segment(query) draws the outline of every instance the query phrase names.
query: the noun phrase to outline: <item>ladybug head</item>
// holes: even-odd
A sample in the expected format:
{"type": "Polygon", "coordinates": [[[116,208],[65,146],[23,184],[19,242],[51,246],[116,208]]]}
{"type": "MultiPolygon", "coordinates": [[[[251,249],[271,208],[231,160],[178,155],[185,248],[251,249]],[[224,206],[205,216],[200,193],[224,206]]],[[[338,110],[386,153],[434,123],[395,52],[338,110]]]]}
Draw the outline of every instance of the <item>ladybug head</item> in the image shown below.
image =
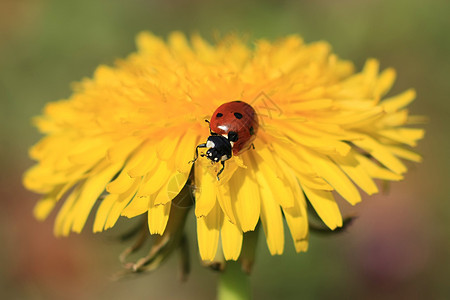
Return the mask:
{"type": "Polygon", "coordinates": [[[207,151],[205,156],[209,159],[214,162],[225,161],[231,158],[232,154],[232,145],[230,141],[226,137],[219,135],[211,135],[208,139],[206,143],[206,147],[209,148],[207,151]]]}

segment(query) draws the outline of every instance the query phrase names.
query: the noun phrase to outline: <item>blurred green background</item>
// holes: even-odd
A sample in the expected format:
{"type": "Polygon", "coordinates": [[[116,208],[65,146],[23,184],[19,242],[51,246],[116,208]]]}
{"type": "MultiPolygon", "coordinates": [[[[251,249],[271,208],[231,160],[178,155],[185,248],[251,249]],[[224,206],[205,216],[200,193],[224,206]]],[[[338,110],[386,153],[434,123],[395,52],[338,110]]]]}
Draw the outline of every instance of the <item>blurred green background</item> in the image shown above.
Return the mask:
{"type": "MultiPolygon", "coordinates": [[[[37,222],[31,215],[32,208],[38,197],[24,190],[21,185],[22,172],[33,163],[27,157],[27,148],[39,139],[39,134],[31,125],[30,118],[40,113],[45,103],[71,96],[70,83],[91,75],[98,64],[109,64],[135,50],[134,37],[140,30],[148,30],[165,37],[171,30],[181,30],[187,33],[198,32],[210,39],[215,30],[249,33],[252,38],[273,38],[294,33],[302,34],[306,41],[328,40],[338,55],[354,61],[359,70],[368,56],[381,59],[382,68],[393,66],[398,71],[398,79],[392,93],[415,87],[419,96],[410,108],[413,113],[427,115],[431,121],[426,125],[427,135],[417,150],[425,156],[422,164],[409,164],[410,170],[404,181],[392,184],[389,194],[373,196],[356,207],[345,209],[360,216],[354,225],[343,234],[329,238],[312,235],[309,251],[305,254],[295,254],[290,238],[286,238],[286,255],[271,257],[262,238],[259,242],[259,251],[251,282],[256,299],[450,299],[450,203],[449,194],[450,62],[450,0],[419,0],[379,1],[375,0],[263,1],[217,1],[195,0],[146,1],[90,0],[67,1],[55,0],[1,0],[0,5],[0,221],[0,294],[8,299],[121,299],[127,297],[134,299],[214,299],[217,274],[200,266],[195,242],[191,242],[192,273],[187,283],[178,282],[177,257],[173,257],[157,272],[132,279],[116,282],[109,279],[120,267],[117,256],[125,246],[114,240],[111,233],[95,235],[86,230],[83,234],[61,239],[52,237],[52,217],[44,223],[37,222]]],[[[195,240],[193,215],[188,223],[190,239],[195,240]]]]}

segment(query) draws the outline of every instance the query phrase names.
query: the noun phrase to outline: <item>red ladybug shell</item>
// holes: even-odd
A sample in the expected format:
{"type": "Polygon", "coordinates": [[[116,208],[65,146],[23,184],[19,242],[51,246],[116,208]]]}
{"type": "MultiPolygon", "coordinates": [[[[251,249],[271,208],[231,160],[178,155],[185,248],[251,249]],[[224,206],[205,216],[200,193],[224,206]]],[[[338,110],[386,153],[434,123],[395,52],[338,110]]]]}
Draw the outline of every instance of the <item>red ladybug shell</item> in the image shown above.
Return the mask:
{"type": "Polygon", "coordinates": [[[220,135],[226,135],[231,131],[238,133],[238,139],[233,145],[233,155],[237,155],[249,148],[256,137],[256,135],[259,126],[258,117],[253,107],[246,103],[241,101],[235,101],[231,102],[225,103],[218,107],[211,117],[210,126],[211,131],[220,135]]]}

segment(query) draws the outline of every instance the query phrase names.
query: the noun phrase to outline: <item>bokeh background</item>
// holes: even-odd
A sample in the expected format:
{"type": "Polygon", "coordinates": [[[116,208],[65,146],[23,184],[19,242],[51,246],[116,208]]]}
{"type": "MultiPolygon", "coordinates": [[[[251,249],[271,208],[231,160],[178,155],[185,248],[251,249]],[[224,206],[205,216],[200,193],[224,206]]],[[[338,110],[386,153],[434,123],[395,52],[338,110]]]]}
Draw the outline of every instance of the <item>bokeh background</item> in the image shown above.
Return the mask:
{"type": "MultiPolygon", "coordinates": [[[[198,32],[211,40],[216,30],[248,33],[252,38],[276,38],[285,34],[299,33],[309,42],[323,39],[329,41],[338,55],[354,61],[359,70],[367,57],[380,58],[382,67],[394,67],[398,72],[398,79],[392,93],[399,92],[411,87],[417,88],[418,98],[409,109],[415,114],[428,115],[427,134],[417,150],[425,156],[423,164],[409,164],[410,170],[403,182],[391,184],[389,193],[372,197],[354,208],[345,207],[346,211],[359,215],[354,225],[344,233],[333,237],[312,236],[307,254],[296,254],[287,236],[286,255],[271,257],[263,239],[260,239],[257,261],[251,281],[256,299],[450,299],[450,178],[449,174],[450,84],[450,0],[380,0],[240,1],[172,0],[168,1],[120,0],[82,0],[72,1],[50,0],[0,0],[0,293],[4,299],[190,299],[214,299],[217,274],[200,266],[195,242],[191,242],[192,273],[189,280],[182,284],[178,279],[178,260],[175,255],[157,272],[122,281],[112,281],[111,276],[121,268],[116,256],[126,247],[114,238],[114,233],[93,234],[87,229],[83,234],[61,239],[52,237],[52,222],[54,214],[44,223],[37,222],[32,215],[32,208],[38,197],[24,190],[21,184],[22,173],[32,164],[27,155],[27,149],[40,138],[31,124],[31,117],[39,114],[46,102],[67,98],[71,93],[70,84],[92,74],[98,64],[110,64],[135,50],[134,37],[140,30],[148,30],[165,37],[172,29],[189,33],[198,32]]],[[[194,215],[188,223],[189,239],[195,240],[194,215]]]]}

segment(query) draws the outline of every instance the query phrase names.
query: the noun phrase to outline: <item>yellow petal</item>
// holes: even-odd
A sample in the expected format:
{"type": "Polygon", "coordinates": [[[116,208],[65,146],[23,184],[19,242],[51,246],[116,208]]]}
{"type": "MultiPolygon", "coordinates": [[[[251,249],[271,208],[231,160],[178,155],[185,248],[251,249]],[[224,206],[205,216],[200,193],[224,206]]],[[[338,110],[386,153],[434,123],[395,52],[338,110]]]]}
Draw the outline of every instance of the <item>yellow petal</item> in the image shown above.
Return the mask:
{"type": "Polygon", "coordinates": [[[360,164],[368,174],[370,177],[375,178],[394,181],[398,181],[404,178],[403,177],[403,176],[395,173],[381,166],[362,155],[357,155],[356,158],[360,164]]]}
{"type": "Polygon", "coordinates": [[[193,48],[198,57],[202,58],[205,62],[209,61],[214,60],[215,55],[214,50],[215,49],[202,38],[197,34],[196,34],[192,36],[191,41],[193,48]]]}
{"type": "Polygon", "coordinates": [[[190,170],[193,164],[191,162],[194,158],[195,149],[199,142],[199,137],[197,133],[192,130],[188,130],[181,139],[179,144],[175,151],[175,167],[179,173],[189,173],[190,170]]]}
{"type": "Polygon", "coordinates": [[[149,145],[145,145],[147,146],[143,146],[137,154],[133,156],[136,161],[132,166],[130,163],[130,167],[127,171],[128,175],[133,178],[143,176],[149,173],[153,172],[160,160],[157,159],[154,147],[149,145]]]}
{"type": "Polygon", "coordinates": [[[394,141],[403,143],[413,147],[417,145],[417,141],[423,138],[425,132],[423,129],[407,128],[399,128],[395,129],[387,129],[379,131],[377,132],[381,135],[394,141]]]}
{"type": "Polygon", "coordinates": [[[293,111],[297,111],[301,112],[303,111],[316,110],[323,109],[331,107],[333,103],[333,99],[315,99],[317,100],[308,101],[304,101],[296,103],[292,103],[289,107],[291,107],[289,109],[293,111]]]}
{"type": "Polygon", "coordinates": [[[254,144],[255,144],[255,148],[258,155],[264,160],[266,164],[268,164],[271,169],[277,172],[277,174],[283,175],[283,171],[278,172],[278,167],[277,163],[275,159],[276,153],[275,153],[268,148],[267,144],[259,140],[256,140],[254,144]]]}
{"type": "Polygon", "coordinates": [[[96,173],[91,175],[82,186],[81,189],[80,194],[77,200],[67,218],[73,220],[72,230],[79,233],[82,229],[93,206],[102,192],[104,191],[106,185],[111,179],[120,169],[123,165],[121,163],[117,163],[103,168],[96,173]]]}
{"type": "Polygon", "coordinates": [[[110,147],[107,152],[107,158],[112,162],[117,162],[124,161],[133,150],[138,147],[138,146],[141,142],[141,140],[133,136],[128,136],[130,137],[125,137],[121,140],[117,142],[110,147]]]}
{"type": "Polygon", "coordinates": [[[208,215],[216,203],[216,192],[217,194],[216,185],[217,179],[215,174],[212,173],[208,168],[201,164],[199,165],[196,164],[195,169],[195,180],[196,184],[195,193],[195,197],[196,201],[195,206],[195,215],[198,217],[202,217],[208,215]]]}
{"type": "Polygon", "coordinates": [[[381,97],[385,95],[391,88],[395,81],[396,77],[396,73],[394,69],[390,68],[384,70],[379,76],[374,89],[374,93],[377,97],[381,97]]]}
{"type": "MultiPolygon", "coordinates": [[[[167,196],[168,202],[169,201],[175,198],[180,192],[186,184],[188,180],[189,176],[189,174],[185,173],[178,173],[178,172],[173,176],[171,177],[167,183],[167,185],[165,188],[167,192],[167,196]]],[[[166,203],[162,203],[160,204],[164,204],[166,203]]]]}
{"type": "Polygon", "coordinates": [[[44,220],[49,214],[53,209],[56,204],[70,188],[72,188],[75,182],[69,182],[64,185],[61,185],[55,188],[52,192],[48,194],[42,199],[38,202],[34,208],[33,212],[35,216],[38,220],[44,220]]]}
{"type": "Polygon", "coordinates": [[[39,193],[46,194],[50,193],[54,190],[55,186],[64,185],[66,186],[65,191],[69,188],[73,186],[88,170],[93,167],[88,165],[70,167],[69,169],[60,171],[53,171],[52,168],[39,164],[27,170],[23,179],[23,183],[26,188],[39,193]]]}
{"type": "Polygon", "coordinates": [[[353,111],[357,110],[358,111],[364,111],[369,110],[376,106],[377,102],[372,98],[366,99],[362,99],[359,98],[355,99],[339,99],[339,101],[334,105],[340,109],[353,111]]]}
{"type": "Polygon", "coordinates": [[[340,126],[335,124],[331,124],[321,123],[313,121],[302,122],[301,129],[303,133],[310,135],[317,136],[321,136],[327,139],[332,139],[341,141],[344,140],[351,140],[360,138],[360,134],[354,132],[350,132],[344,129],[340,126]]]}
{"type": "Polygon", "coordinates": [[[230,188],[228,184],[224,184],[226,185],[220,185],[218,186],[217,195],[217,199],[221,208],[224,213],[227,220],[233,224],[236,224],[236,219],[235,215],[233,211],[232,200],[231,195],[230,188]]]}
{"type": "Polygon", "coordinates": [[[309,201],[312,205],[319,216],[328,227],[333,230],[337,227],[342,227],[342,217],[338,206],[331,192],[318,190],[312,190],[307,187],[302,185],[302,188],[306,195],[309,201]]]}
{"type": "Polygon", "coordinates": [[[422,157],[418,154],[414,152],[404,148],[405,147],[393,146],[390,145],[386,147],[395,155],[401,158],[416,162],[420,162],[422,161],[422,157]]]}
{"type": "Polygon", "coordinates": [[[389,98],[385,99],[381,104],[385,111],[389,113],[395,112],[396,111],[406,106],[412,102],[415,99],[416,95],[415,91],[412,89],[410,89],[396,96],[389,98]]]}
{"type": "Polygon", "coordinates": [[[267,244],[270,252],[273,255],[278,254],[282,254],[284,249],[284,234],[283,221],[281,211],[279,204],[275,202],[273,195],[271,191],[268,187],[268,184],[260,172],[256,174],[260,189],[261,205],[261,220],[264,230],[266,237],[267,244]]]}
{"type": "Polygon", "coordinates": [[[167,192],[165,194],[161,192],[161,195],[155,199],[154,205],[160,205],[168,203],[168,202],[173,200],[180,192],[188,180],[189,174],[185,173],[179,173],[174,171],[172,171],[176,173],[173,176],[169,177],[167,181],[162,185],[161,190],[163,190],[167,192]]]}
{"type": "Polygon", "coordinates": [[[106,189],[109,193],[114,194],[119,194],[123,193],[129,189],[136,181],[140,180],[140,178],[131,178],[127,172],[125,168],[119,175],[116,179],[109,183],[106,187],[106,189]]]}
{"type": "Polygon", "coordinates": [[[197,218],[197,231],[198,243],[200,255],[202,260],[207,261],[211,261],[215,258],[218,246],[220,229],[223,223],[223,215],[220,208],[217,203],[207,216],[197,218]]]}
{"type": "Polygon", "coordinates": [[[295,200],[294,206],[287,208],[283,208],[284,215],[292,236],[294,242],[295,248],[297,252],[306,251],[308,246],[308,220],[306,208],[306,200],[302,191],[294,175],[292,174],[287,174],[287,179],[292,189],[294,190],[295,200]]]}
{"type": "Polygon", "coordinates": [[[305,149],[300,153],[303,155],[310,161],[313,162],[312,166],[316,173],[320,176],[326,181],[346,200],[353,205],[361,201],[360,195],[358,191],[354,185],[348,178],[345,173],[342,172],[336,164],[327,157],[313,153],[305,149]]]}
{"type": "Polygon", "coordinates": [[[311,164],[309,164],[300,159],[299,153],[294,153],[294,151],[287,147],[280,144],[274,143],[273,145],[275,154],[277,153],[276,159],[279,164],[283,164],[281,160],[295,172],[297,177],[301,180],[302,184],[306,185],[314,189],[333,190],[333,188],[313,171],[311,164]]]}
{"type": "MultiPolygon", "coordinates": [[[[260,200],[259,187],[256,181],[255,175],[252,167],[246,169],[238,168],[231,179],[229,180],[229,184],[233,207],[238,222],[243,232],[254,230],[258,222],[260,213],[260,200]]],[[[249,153],[247,152],[242,155],[246,164],[250,163],[249,153]]]]}
{"type": "Polygon", "coordinates": [[[87,164],[91,165],[97,162],[105,156],[110,145],[111,141],[105,139],[97,138],[86,138],[77,142],[77,143],[67,154],[68,159],[73,163],[78,164],[87,164]]]}
{"type": "Polygon", "coordinates": [[[322,86],[318,86],[320,87],[314,87],[311,89],[301,94],[301,98],[307,100],[312,99],[313,102],[314,100],[324,96],[325,92],[326,92],[324,87],[322,86]]]}
{"type": "Polygon", "coordinates": [[[360,111],[333,111],[329,111],[320,116],[316,116],[314,119],[319,122],[345,126],[345,128],[356,128],[367,125],[376,120],[382,117],[385,113],[381,107],[376,106],[373,108],[362,112],[360,111]]]}
{"type": "Polygon", "coordinates": [[[140,52],[151,55],[159,50],[159,51],[163,51],[164,48],[165,50],[165,44],[163,40],[149,32],[142,32],[137,35],[136,41],[139,51],[140,52]]]}
{"type": "Polygon", "coordinates": [[[138,196],[143,196],[150,195],[160,190],[164,184],[166,184],[171,175],[173,171],[169,169],[165,162],[160,161],[155,169],[147,174],[142,182],[141,186],[138,192],[138,196]]]}
{"type": "MultiPolygon", "coordinates": [[[[151,234],[158,234],[162,235],[165,230],[169,216],[171,207],[171,203],[170,202],[166,204],[162,205],[154,205],[154,200],[150,199],[149,203],[148,216],[148,222],[149,230],[151,234]]],[[[157,199],[160,195],[165,196],[166,192],[167,191],[161,190],[156,196],[157,199]]]]}
{"type": "Polygon", "coordinates": [[[357,112],[346,115],[342,115],[344,120],[343,125],[346,129],[353,128],[359,128],[368,126],[371,127],[374,123],[379,122],[385,115],[383,109],[378,106],[364,112],[357,112]]]}
{"type": "Polygon", "coordinates": [[[153,148],[147,145],[143,145],[145,146],[140,147],[136,153],[132,154],[124,167],[121,171],[117,178],[108,184],[106,188],[107,191],[112,194],[121,194],[125,192],[131,188],[136,182],[140,182],[141,176],[147,172],[151,168],[156,165],[156,160],[154,156],[146,157],[147,152],[153,150],[153,148]],[[139,175],[137,176],[129,176],[132,175],[139,175]]]}
{"type": "Polygon", "coordinates": [[[148,211],[149,204],[150,200],[150,196],[139,196],[137,194],[125,208],[122,212],[121,215],[129,218],[132,218],[142,214],[148,211]]]}
{"type": "Polygon", "coordinates": [[[108,216],[105,222],[104,229],[105,230],[113,227],[116,223],[125,207],[128,205],[135,195],[142,179],[138,179],[127,191],[119,195],[117,199],[113,204],[108,214],[108,216]]]}
{"type": "MultiPolygon", "coordinates": [[[[179,134],[170,134],[163,138],[156,146],[156,152],[158,156],[158,158],[164,161],[167,161],[172,158],[176,148],[178,145],[178,143],[180,136],[179,134]]],[[[183,151],[188,151],[187,149],[183,149],[183,151]]]]}
{"type": "Polygon", "coordinates": [[[104,198],[99,207],[97,211],[93,227],[93,231],[94,233],[103,231],[105,226],[105,224],[112,207],[119,197],[119,195],[117,194],[109,194],[104,198]]]}
{"type": "Polygon", "coordinates": [[[407,170],[403,163],[392,154],[388,149],[388,148],[378,142],[372,138],[367,136],[363,139],[352,142],[359,147],[363,149],[369,153],[380,162],[388,168],[398,174],[402,174],[407,170]]]}
{"type": "MultiPolygon", "coordinates": [[[[270,189],[275,200],[283,207],[290,207],[294,206],[294,197],[290,188],[285,182],[287,180],[283,177],[281,178],[276,176],[274,168],[264,159],[259,155],[257,153],[253,153],[257,167],[255,171],[257,173],[261,172],[267,183],[270,189]]],[[[266,160],[268,157],[266,154],[266,160]]]]}
{"type": "Polygon", "coordinates": [[[194,55],[185,35],[182,33],[177,31],[170,34],[168,41],[172,50],[178,55],[179,55],[184,59],[189,60],[187,59],[192,59],[193,55],[194,55]]]}
{"type": "Polygon", "coordinates": [[[379,70],[379,62],[375,59],[371,58],[373,59],[367,59],[363,69],[362,71],[362,75],[363,75],[365,80],[367,83],[371,83],[374,82],[378,74],[379,70]]]}
{"type": "Polygon", "coordinates": [[[303,133],[300,128],[292,128],[284,127],[283,130],[286,136],[296,143],[300,144],[319,151],[325,153],[323,152],[330,153],[337,153],[341,155],[346,155],[350,149],[349,145],[340,141],[331,139],[325,139],[321,136],[313,137],[303,133]]]}
{"type": "Polygon", "coordinates": [[[237,260],[240,254],[242,246],[242,240],[243,236],[242,232],[237,225],[233,224],[225,219],[221,228],[221,236],[223,253],[226,260],[237,260]]]}
{"type": "Polygon", "coordinates": [[[65,236],[69,235],[72,224],[72,219],[68,218],[69,213],[71,212],[75,202],[78,198],[80,194],[81,188],[81,183],[74,188],[74,189],[69,195],[65,201],[58,213],[56,218],[54,228],[54,232],[55,236],[65,236]]]}
{"type": "Polygon", "coordinates": [[[333,159],[336,163],[345,173],[345,174],[363,190],[369,195],[371,195],[378,192],[378,188],[372,179],[368,174],[364,168],[356,159],[356,153],[352,150],[346,157],[334,156],[333,159]]]}
{"type": "Polygon", "coordinates": [[[35,205],[33,212],[34,216],[39,220],[43,220],[46,219],[54,207],[57,201],[56,200],[54,196],[50,194],[48,194],[35,205]]]}
{"type": "Polygon", "coordinates": [[[408,111],[405,109],[402,110],[390,113],[384,116],[382,120],[380,121],[379,125],[385,127],[383,128],[395,127],[403,125],[407,123],[408,119],[408,111]]]}

